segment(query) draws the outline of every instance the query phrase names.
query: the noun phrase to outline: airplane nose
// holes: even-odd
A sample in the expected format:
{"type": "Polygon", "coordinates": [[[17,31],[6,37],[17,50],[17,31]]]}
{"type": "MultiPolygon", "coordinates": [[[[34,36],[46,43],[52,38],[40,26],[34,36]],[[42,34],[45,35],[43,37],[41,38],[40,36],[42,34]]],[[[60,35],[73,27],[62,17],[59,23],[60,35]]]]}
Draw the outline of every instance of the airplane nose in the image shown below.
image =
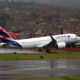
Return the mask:
{"type": "Polygon", "coordinates": [[[74,38],[78,41],[80,41],[80,37],[79,38],[78,36],[74,38]]]}

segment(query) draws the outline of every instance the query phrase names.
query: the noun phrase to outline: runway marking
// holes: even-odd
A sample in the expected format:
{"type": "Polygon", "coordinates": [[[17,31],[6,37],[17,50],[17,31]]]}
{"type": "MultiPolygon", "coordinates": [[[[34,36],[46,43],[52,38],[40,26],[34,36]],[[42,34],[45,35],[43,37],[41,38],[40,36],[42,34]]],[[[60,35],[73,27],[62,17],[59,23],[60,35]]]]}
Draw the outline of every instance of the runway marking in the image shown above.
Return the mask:
{"type": "Polygon", "coordinates": [[[32,70],[48,70],[50,68],[23,68],[21,69],[17,69],[4,71],[0,71],[1,72],[13,72],[25,70],[27,71],[32,70]]]}
{"type": "Polygon", "coordinates": [[[0,72],[11,72],[22,71],[27,70],[25,71],[37,70],[55,70],[60,69],[64,69],[68,70],[72,69],[76,70],[74,69],[80,69],[80,68],[21,68],[23,69],[19,69],[7,70],[8,71],[1,70],[0,72]]]}

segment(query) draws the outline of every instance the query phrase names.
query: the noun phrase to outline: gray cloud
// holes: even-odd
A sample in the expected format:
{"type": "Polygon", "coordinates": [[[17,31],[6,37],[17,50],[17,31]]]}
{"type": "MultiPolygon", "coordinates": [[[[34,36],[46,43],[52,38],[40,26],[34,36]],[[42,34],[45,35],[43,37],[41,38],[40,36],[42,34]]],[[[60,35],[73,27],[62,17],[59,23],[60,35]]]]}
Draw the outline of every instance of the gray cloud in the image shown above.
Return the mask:
{"type": "MultiPolygon", "coordinates": [[[[12,0],[12,1],[25,1],[25,2],[35,1],[36,3],[51,4],[51,5],[55,5],[55,6],[78,7],[80,8],[80,0],[12,0]]],[[[0,1],[6,1],[6,0],[0,0],[0,1]]],[[[8,1],[8,0],[7,1],[8,1]]]]}
{"type": "Polygon", "coordinates": [[[32,0],[35,1],[38,3],[42,3],[49,4],[57,6],[61,6],[74,7],[80,7],[80,0],[32,0]]]}

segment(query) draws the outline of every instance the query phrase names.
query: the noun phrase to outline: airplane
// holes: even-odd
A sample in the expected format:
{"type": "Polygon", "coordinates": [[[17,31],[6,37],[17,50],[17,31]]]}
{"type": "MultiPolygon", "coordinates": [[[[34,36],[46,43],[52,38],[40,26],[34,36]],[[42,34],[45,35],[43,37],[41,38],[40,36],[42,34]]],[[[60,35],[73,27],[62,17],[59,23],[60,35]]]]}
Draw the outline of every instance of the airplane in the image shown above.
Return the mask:
{"type": "Polygon", "coordinates": [[[51,35],[49,32],[49,36],[41,37],[32,38],[26,39],[14,40],[1,26],[0,29],[0,39],[2,42],[1,44],[0,42],[1,47],[3,44],[3,46],[8,44],[9,45],[13,45],[14,47],[25,48],[29,49],[30,48],[38,48],[40,52],[42,48],[46,49],[46,52],[50,52],[50,48],[52,47],[59,48],[66,48],[68,44],[75,44],[80,41],[80,37],[75,34],[70,33],[66,34],[55,35],[51,35]]]}

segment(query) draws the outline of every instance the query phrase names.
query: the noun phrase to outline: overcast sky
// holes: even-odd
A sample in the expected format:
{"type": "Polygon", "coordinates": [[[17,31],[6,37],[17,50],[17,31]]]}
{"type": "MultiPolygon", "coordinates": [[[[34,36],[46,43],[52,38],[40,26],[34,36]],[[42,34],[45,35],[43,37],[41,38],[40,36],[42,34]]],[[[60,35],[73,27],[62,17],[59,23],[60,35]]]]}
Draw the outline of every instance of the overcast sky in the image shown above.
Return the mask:
{"type": "MultiPolygon", "coordinates": [[[[38,3],[51,4],[52,5],[61,6],[74,7],[79,7],[80,9],[80,0],[24,0],[25,1],[34,1],[38,3]]],[[[21,0],[19,0],[19,1],[20,1],[21,0]]],[[[22,0],[22,1],[23,1],[23,0],[22,0]]]]}
{"type": "MultiPolygon", "coordinates": [[[[27,1],[25,2],[36,1],[34,2],[38,3],[51,4],[52,5],[61,6],[74,7],[79,7],[80,9],[80,0],[12,0],[15,1],[27,1]]],[[[0,0],[3,1],[5,0],[0,0]]],[[[7,0],[7,1],[8,1],[9,0],[7,0]]]]}

